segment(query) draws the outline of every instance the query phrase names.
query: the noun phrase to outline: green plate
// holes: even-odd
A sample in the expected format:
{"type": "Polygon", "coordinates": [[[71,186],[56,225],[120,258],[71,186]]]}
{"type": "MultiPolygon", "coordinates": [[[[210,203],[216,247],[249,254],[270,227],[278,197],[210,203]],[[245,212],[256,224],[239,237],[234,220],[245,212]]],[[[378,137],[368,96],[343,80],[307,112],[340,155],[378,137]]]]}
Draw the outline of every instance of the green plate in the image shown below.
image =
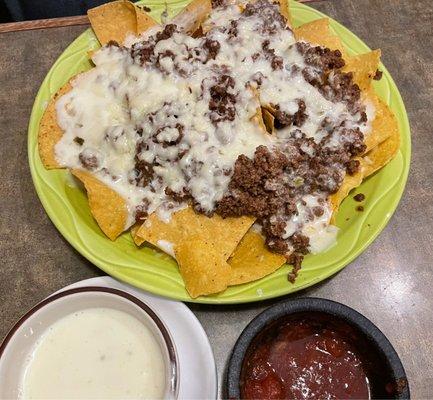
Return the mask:
{"type": "MultiPolygon", "coordinates": [[[[175,262],[169,256],[150,248],[136,248],[129,233],[125,233],[113,243],[105,237],[91,216],[85,193],[76,185],[69,172],[64,170],[46,171],[38,155],[37,144],[38,124],[49,99],[70,77],[91,67],[87,57],[87,51],[100,46],[89,28],[75,40],[56,61],[46,77],[35,100],[29,126],[28,147],[29,161],[34,184],[41,201],[51,220],[70,244],[90,261],[112,276],[148,291],[168,297],[185,301],[192,301],[187,293],[175,262]]],[[[258,281],[229,288],[221,294],[198,298],[193,301],[204,303],[241,303],[276,297],[305,288],[321,281],[339,271],[355,258],[375,239],[385,226],[395,210],[403,192],[409,170],[410,158],[410,129],[404,105],[397,87],[387,70],[382,66],[384,72],[383,79],[375,84],[378,94],[390,105],[399,122],[402,139],[401,149],[393,161],[365,181],[358,190],[366,195],[365,209],[362,213],[355,211],[356,204],[351,194],[343,203],[337,218],[337,224],[340,228],[337,244],[325,253],[307,256],[296,283],[291,285],[287,280],[288,266],[258,281]]],[[[351,54],[369,52],[368,46],[339,23],[332,21],[331,25],[336,34],[340,37],[351,54]]],[[[296,26],[322,17],[323,14],[305,5],[293,2],[290,6],[296,26]]],[[[145,2],[152,10],[153,17],[159,18],[166,2],[159,0],[150,0],[145,2]]],[[[189,2],[184,0],[171,0],[169,4],[169,15],[174,15],[189,2]]]]}

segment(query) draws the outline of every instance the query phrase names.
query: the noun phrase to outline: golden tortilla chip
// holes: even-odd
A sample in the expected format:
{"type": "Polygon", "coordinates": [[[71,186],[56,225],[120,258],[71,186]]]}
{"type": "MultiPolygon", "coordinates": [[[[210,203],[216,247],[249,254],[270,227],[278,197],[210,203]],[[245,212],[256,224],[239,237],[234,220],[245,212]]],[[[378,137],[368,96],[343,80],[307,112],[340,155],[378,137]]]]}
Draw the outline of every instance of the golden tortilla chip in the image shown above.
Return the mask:
{"type": "Polygon", "coordinates": [[[262,118],[266,129],[268,133],[273,134],[274,134],[275,130],[274,125],[275,118],[271,111],[270,111],[268,107],[262,107],[262,118]]]}
{"type": "Polygon", "coordinates": [[[358,159],[361,163],[361,170],[353,176],[347,174],[338,192],[329,197],[333,211],[332,224],[335,220],[335,215],[341,203],[351,190],[359,186],[365,178],[378,170],[389,162],[396,154],[400,145],[400,137],[397,120],[387,104],[377,97],[371,88],[370,97],[373,93],[375,101],[375,118],[372,123],[372,133],[366,137],[366,142],[368,151],[365,155],[358,159]]]}
{"type": "Polygon", "coordinates": [[[117,193],[88,172],[74,169],[70,172],[75,176],[83,183],[86,189],[90,208],[92,214],[101,229],[107,237],[114,241],[125,229],[128,216],[128,210],[124,199],[117,193]]]}
{"type": "Polygon", "coordinates": [[[287,26],[289,26],[292,30],[293,28],[293,22],[292,17],[290,12],[289,1],[287,0],[278,0],[279,6],[279,10],[281,14],[282,15],[286,18],[287,22],[287,26]]]}
{"type": "Polygon", "coordinates": [[[257,280],[272,273],[278,269],[286,262],[286,258],[279,254],[269,251],[265,245],[263,237],[257,232],[250,229],[242,239],[228,262],[231,267],[231,273],[229,285],[237,285],[257,280]]]}
{"type": "Polygon", "coordinates": [[[353,175],[346,174],[342,185],[337,192],[333,194],[329,197],[329,201],[333,212],[331,223],[335,223],[335,216],[338,210],[341,203],[348,195],[350,191],[359,186],[362,182],[364,175],[362,160],[358,159],[361,163],[361,167],[359,171],[353,175]]]}
{"type": "Polygon", "coordinates": [[[261,107],[259,106],[257,109],[255,114],[254,115],[251,119],[256,125],[260,126],[263,131],[264,135],[266,133],[268,133],[267,127],[264,121],[261,107]]]}
{"type": "Polygon", "coordinates": [[[123,43],[127,36],[131,34],[135,35],[137,32],[137,24],[136,9],[131,2],[124,0],[116,0],[88,10],[87,14],[89,18],[92,27],[101,45],[104,45],[111,40],[117,41],[119,43],[123,43]]]}
{"type": "Polygon", "coordinates": [[[227,288],[231,272],[231,268],[221,256],[219,249],[215,248],[212,243],[203,238],[202,235],[193,235],[186,241],[180,244],[176,247],[175,255],[179,265],[180,272],[184,280],[186,289],[193,299],[201,295],[207,295],[221,292],[227,288]]]}
{"type": "Polygon", "coordinates": [[[381,51],[379,50],[375,50],[368,53],[358,55],[354,56],[350,56],[345,59],[346,63],[343,69],[344,72],[351,72],[355,75],[353,81],[359,86],[362,91],[368,90],[371,86],[372,82],[380,63],[381,51]]]}
{"type": "Polygon", "coordinates": [[[366,149],[365,153],[367,153],[376,147],[387,139],[392,136],[395,130],[398,132],[398,126],[395,117],[389,108],[388,105],[375,94],[373,87],[371,87],[366,94],[368,100],[374,108],[375,114],[374,120],[371,123],[371,127],[370,132],[366,133],[364,141],[366,145],[366,149]]]}
{"type": "Polygon", "coordinates": [[[388,112],[381,117],[381,123],[387,126],[387,128],[391,134],[388,138],[373,149],[362,158],[362,163],[364,170],[364,178],[372,174],[381,168],[394,158],[400,147],[400,137],[397,120],[392,112],[388,108],[388,112]]]}
{"type": "Polygon", "coordinates": [[[330,20],[327,18],[323,18],[302,25],[294,29],[294,33],[296,40],[301,40],[309,42],[313,44],[322,46],[328,48],[332,50],[340,50],[344,57],[345,54],[345,50],[340,38],[332,33],[330,27],[330,20]]]}
{"type": "Polygon", "coordinates": [[[130,232],[133,240],[136,245],[139,246],[144,242],[144,239],[141,238],[137,236],[137,233],[141,225],[142,224],[136,224],[131,227],[130,232]]]}
{"type": "Polygon", "coordinates": [[[68,82],[58,90],[50,100],[46,109],[45,110],[40,122],[38,136],[38,149],[41,160],[45,168],[49,169],[58,168],[62,168],[58,163],[55,156],[55,145],[62,138],[63,133],[57,122],[56,108],[55,106],[58,99],[72,89],[70,82],[68,82]]]}
{"type": "Polygon", "coordinates": [[[139,35],[147,31],[151,28],[155,26],[159,25],[156,21],[145,12],[142,8],[135,6],[136,20],[136,34],[139,35]]]}
{"type": "Polygon", "coordinates": [[[191,206],[174,213],[168,223],[161,221],[157,214],[153,213],[141,226],[135,235],[140,238],[164,250],[166,242],[171,243],[175,249],[182,243],[190,240],[191,237],[198,235],[212,245],[219,253],[223,260],[227,260],[254,221],[252,217],[225,218],[215,215],[210,218],[202,214],[195,213],[191,206]]]}
{"type": "Polygon", "coordinates": [[[212,9],[212,5],[210,0],[193,0],[189,5],[184,8],[181,12],[174,17],[172,23],[176,24],[182,31],[186,32],[191,34],[195,32],[200,28],[202,24],[207,18],[212,9]]]}

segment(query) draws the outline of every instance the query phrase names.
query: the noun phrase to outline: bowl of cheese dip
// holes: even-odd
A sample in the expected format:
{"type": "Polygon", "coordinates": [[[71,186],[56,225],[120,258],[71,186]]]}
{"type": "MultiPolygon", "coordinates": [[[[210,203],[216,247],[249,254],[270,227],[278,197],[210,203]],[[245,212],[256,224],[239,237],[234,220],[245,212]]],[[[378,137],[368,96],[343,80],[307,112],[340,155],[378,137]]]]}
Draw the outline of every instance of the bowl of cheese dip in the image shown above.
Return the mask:
{"type": "Polygon", "coordinates": [[[6,337],[0,347],[0,398],[35,399],[176,399],[178,394],[178,364],[175,345],[168,330],[154,311],[139,299],[121,290],[102,287],[82,287],[61,292],[50,297],[38,304],[20,319],[6,337]]]}

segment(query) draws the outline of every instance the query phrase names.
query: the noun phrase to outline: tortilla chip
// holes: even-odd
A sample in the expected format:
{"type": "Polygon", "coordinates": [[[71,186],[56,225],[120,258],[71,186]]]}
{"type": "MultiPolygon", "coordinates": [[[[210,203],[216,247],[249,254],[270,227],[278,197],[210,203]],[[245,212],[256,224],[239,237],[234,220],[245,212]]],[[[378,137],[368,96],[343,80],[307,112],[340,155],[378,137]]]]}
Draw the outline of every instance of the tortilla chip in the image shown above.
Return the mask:
{"type": "Polygon", "coordinates": [[[364,170],[364,178],[372,174],[381,168],[394,158],[400,147],[400,137],[397,120],[390,110],[388,108],[388,113],[381,118],[381,123],[386,125],[391,133],[391,136],[369,152],[362,159],[362,163],[364,170]]]}
{"type": "Polygon", "coordinates": [[[275,130],[274,126],[274,122],[275,118],[268,108],[264,107],[262,109],[262,118],[265,126],[268,133],[273,134],[274,134],[275,130]]]}
{"type": "Polygon", "coordinates": [[[342,185],[337,192],[333,194],[329,197],[329,201],[333,212],[331,223],[335,223],[335,217],[341,203],[348,195],[350,191],[359,186],[362,182],[364,175],[363,165],[362,160],[358,159],[361,163],[361,167],[359,171],[353,175],[346,174],[342,185]]]}
{"type": "Polygon", "coordinates": [[[231,268],[231,273],[229,285],[237,285],[257,280],[272,273],[278,269],[286,262],[286,258],[279,254],[269,251],[265,245],[265,241],[259,233],[250,229],[242,239],[232,256],[228,261],[231,268]]]}
{"type": "Polygon", "coordinates": [[[208,16],[212,9],[212,5],[210,0],[193,0],[189,5],[185,7],[182,11],[173,18],[172,23],[176,24],[182,31],[186,32],[191,34],[197,31],[208,16]]]}
{"type": "Polygon", "coordinates": [[[254,222],[254,218],[249,217],[229,218],[224,219],[216,214],[210,218],[202,214],[195,213],[191,206],[174,213],[168,223],[161,220],[156,213],[151,214],[137,231],[136,236],[164,250],[158,242],[161,241],[172,243],[175,249],[182,243],[191,241],[191,237],[198,235],[204,240],[208,241],[219,253],[223,260],[227,260],[233,252],[242,238],[254,222]]]}
{"type": "Polygon", "coordinates": [[[50,100],[46,109],[45,110],[40,122],[38,137],[38,149],[41,160],[45,168],[49,169],[58,168],[62,168],[58,163],[55,156],[55,145],[63,137],[63,133],[57,122],[56,108],[55,107],[57,100],[72,89],[70,82],[68,82],[58,90],[50,100]]]}
{"type": "Polygon", "coordinates": [[[181,274],[184,280],[186,289],[193,299],[201,295],[207,295],[217,293],[226,289],[229,281],[231,269],[227,262],[221,258],[221,253],[208,242],[199,235],[194,235],[190,237],[190,241],[184,242],[176,248],[175,254],[178,261],[181,274]]]}
{"type": "Polygon", "coordinates": [[[366,149],[365,153],[367,153],[376,147],[394,134],[396,130],[398,135],[398,125],[394,115],[385,102],[376,95],[372,86],[367,93],[367,101],[369,101],[374,108],[375,112],[375,117],[371,124],[371,130],[365,136],[364,142],[366,145],[366,149]]]}
{"type": "Polygon", "coordinates": [[[83,183],[86,189],[90,208],[92,214],[101,229],[107,237],[114,241],[125,229],[128,216],[128,210],[124,199],[116,192],[100,181],[90,173],[80,170],[73,170],[70,172],[83,183]]]}
{"type": "Polygon", "coordinates": [[[372,87],[369,91],[369,97],[375,101],[375,118],[372,123],[372,127],[371,134],[367,136],[365,141],[368,151],[364,156],[358,159],[361,163],[361,170],[353,176],[347,174],[338,192],[329,197],[333,211],[332,224],[335,220],[335,215],[341,203],[351,190],[359,186],[365,178],[378,170],[389,162],[397,154],[400,144],[400,135],[396,118],[386,103],[385,103],[375,95],[372,87]]]}
{"type": "Polygon", "coordinates": [[[306,41],[313,44],[318,45],[329,48],[332,50],[340,50],[344,57],[345,54],[345,50],[340,38],[332,33],[330,27],[330,20],[327,18],[323,18],[302,25],[294,29],[294,32],[296,40],[301,40],[306,41]]]}
{"type": "Polygon", "coordinates": [[[151,28],[155,26],[159,25],[156,21],[145,12],[142,8],[135,6],[136,20],[136,34],[139,35],[145,32],[151,28]]]}
{"type": "Polygon", "coordinates": [[[131,2],[124,0],[116,0],[88,10],[87,14],[89,18],[92,27],[101,45],[104,45],[111,40],[117,41],[119,43],[123,43],[127,36],[131,34],[135,35],[137,32],[137,28],[136,9],[131,2]]]}
{"type": "Polygon", "coordinates": [[[133,240],[136,245],[139,246],[144,242],[144,239],[141,238],[137,236],[137,233],[141,225],[142,224],[135,224],[130,228],[130,232],[133,240]]]}
{"type": "Polygon", "coordinates": [[[293,28],[293,22],[292,17],[290,12],[289,1],[290,0],[278,0],[279,6],[279,10],[281,14],[282,15],[286,18],[287,22],[287,26],[289,26],[292,30],[293,28]]]}
{"type": "Polygon", "coordinates": [[[350,56],[346,58],[346,64],[343,69],[344,72],[353,72],[354,76],[354,82],[359,86],[362,91],[365,91],[369,89],[380,63],[381,51],[379,50],[375,50],[368,53],[358,55],[354,56],[350,56]]]}

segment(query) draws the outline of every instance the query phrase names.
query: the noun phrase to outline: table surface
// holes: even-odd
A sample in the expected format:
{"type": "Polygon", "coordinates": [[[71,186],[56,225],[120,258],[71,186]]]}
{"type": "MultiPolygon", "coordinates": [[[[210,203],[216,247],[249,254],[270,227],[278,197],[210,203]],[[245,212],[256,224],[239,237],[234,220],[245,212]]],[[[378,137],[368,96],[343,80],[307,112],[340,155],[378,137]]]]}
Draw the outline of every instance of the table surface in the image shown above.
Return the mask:
{"type": "MultiPolygon", "coordinates": [[[[433,293],[431,285],[433,281],[433,248],[432,244],[433,196],[433,118],[433,43],[431,39],[433,22],[433,2],[426,0],[323,0],[311,4],[345,25],[373,48],[382,48],[383,61],[393,76],[403,96],[411,123],[413,146],[411,171],[405,193],[395,214],[379,238],[357,259],[342,271],[330,279],[290,297],[315,296],[335,300],[355,308],[374,322],[388,337],[400,355],[408,375],[413,398],[433,398],[433,293]]],[[[49,220],[34,190],[27,160],[27,127],[33,101],[40,85],[49,68],[67,45],[87,27],[81,26],[64,27],[0,34],[0,210],[0,252],[1,256],[0,277],[0,338],[4,336],[18,318],[34,304],[65,285],[102,274],[67,243],[49,220]]],[[[245,305],[221,306],[189,305],[204,326],[213,348],[221,384],[230,351],[240,333],[249,321],[261,311],[278,300],[245,305]]]]}

